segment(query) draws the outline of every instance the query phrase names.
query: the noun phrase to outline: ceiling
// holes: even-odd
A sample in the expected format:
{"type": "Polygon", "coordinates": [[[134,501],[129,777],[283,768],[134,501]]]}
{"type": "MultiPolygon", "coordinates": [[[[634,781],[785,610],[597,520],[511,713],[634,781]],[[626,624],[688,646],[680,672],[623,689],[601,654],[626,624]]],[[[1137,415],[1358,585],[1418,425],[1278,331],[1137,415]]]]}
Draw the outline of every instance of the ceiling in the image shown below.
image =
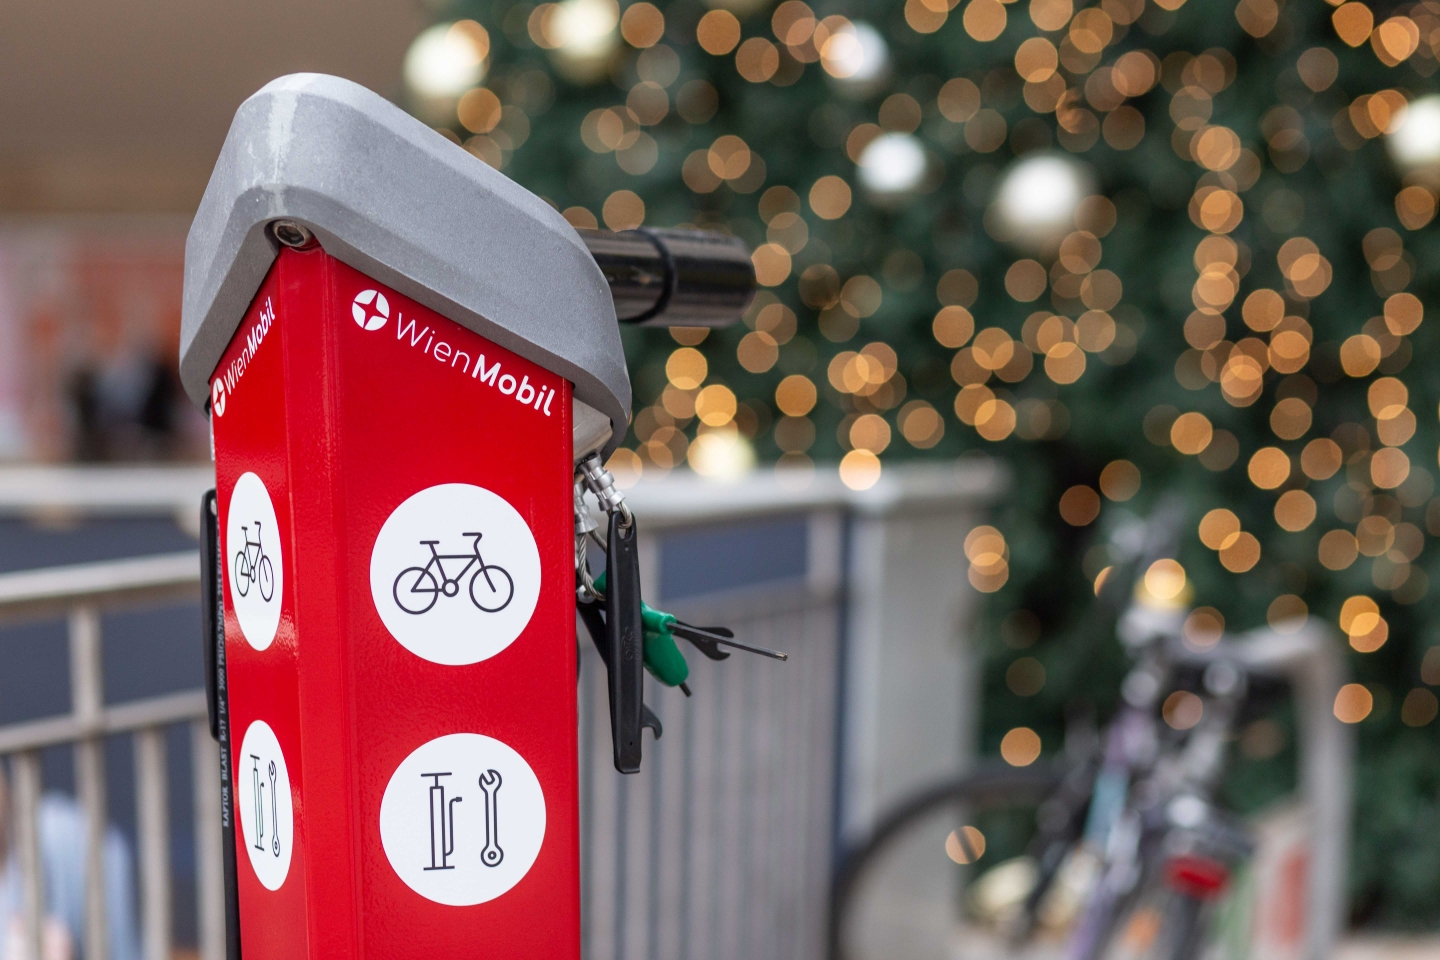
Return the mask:
{"type": "Polygon", "coordinates": [[[0,0],[0,212],[191,212],[197,204],[236,107],[248,95],[276,76],[299,71],[327,72],[349,78],[392,98],[398,94],[402,59],[410,40],[433,19],[421,0],[122,0],[0,0]]]}

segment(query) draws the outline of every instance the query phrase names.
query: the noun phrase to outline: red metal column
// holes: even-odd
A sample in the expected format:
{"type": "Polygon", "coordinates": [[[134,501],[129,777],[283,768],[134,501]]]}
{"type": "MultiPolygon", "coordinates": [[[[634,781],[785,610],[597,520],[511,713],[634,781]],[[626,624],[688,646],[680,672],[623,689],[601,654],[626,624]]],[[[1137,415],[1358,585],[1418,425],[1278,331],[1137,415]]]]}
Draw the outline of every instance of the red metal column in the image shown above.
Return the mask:
{"type": "Polygon", "coordinates": [[[569,383],[362,275],[317,249],[281,252],[212,378],[212,410],[225,575],[225,606],[243,946],[246,960],[286,957],[579,957],[579,865],[569,383]]]}

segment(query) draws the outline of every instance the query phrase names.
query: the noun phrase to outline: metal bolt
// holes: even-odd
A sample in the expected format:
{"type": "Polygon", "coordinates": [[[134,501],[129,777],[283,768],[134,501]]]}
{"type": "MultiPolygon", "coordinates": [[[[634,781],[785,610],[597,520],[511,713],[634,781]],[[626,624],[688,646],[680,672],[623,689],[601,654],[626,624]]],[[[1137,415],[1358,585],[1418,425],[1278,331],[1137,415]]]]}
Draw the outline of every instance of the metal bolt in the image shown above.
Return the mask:
{"type": "Polygon", "coordinates": [[[298,249],[304,249],[314,245],[315,241],[313,235],[306,227],[295,221],[286,219],[273,221],[271,225],[271,233],[278,242],[287,247],[298,249]]]}

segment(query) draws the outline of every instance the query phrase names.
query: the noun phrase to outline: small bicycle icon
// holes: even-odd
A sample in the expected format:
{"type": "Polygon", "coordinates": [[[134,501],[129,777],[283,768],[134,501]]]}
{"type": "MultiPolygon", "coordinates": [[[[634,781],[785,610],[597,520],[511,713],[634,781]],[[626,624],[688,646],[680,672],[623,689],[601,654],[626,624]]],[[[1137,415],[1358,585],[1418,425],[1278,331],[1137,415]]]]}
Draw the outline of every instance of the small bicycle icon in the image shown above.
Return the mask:
{"type": "Polygon", "coordinates": [[[251,586],[258,581],[260,595],[265,602],[269,602],[273,597],[275,581],[272,562],[265,553],[260,541],[260,532],[261,522],[257,520],[253,523],[257,531],[256,538],[251,540],[248,533],[248,526],[242,525],[242,535],[244,539],[244,547],[236,553],[234,565],[234,587],[242,597],[247,596],[251,586]]]}
{"type": "Polygon", "coordinates": [[[402,570],[395,579],[392,590],[393,598],[402,611],[414,615],[424,614],[434,607],[440,595],[452,598],[459,593],[460,581],[472,567],[478,564],[478,568],[471,577],[468,589],[470,600],[481,612],[496,613],[508,606],[514,595],[514,584],[511,576],[502,566],[486,564],[479,552],[479,542],[483,534],[478,532],[464,532],[463,536],[474,538],[470,554],[439,554],[437,540],[421,540],[419,544],[430,547],[431,557],[425,567],[413,566],[402,570]],[[452,577],[447,575],[443,566],[444,561],[465,561],[464,567],[452,577]]]}

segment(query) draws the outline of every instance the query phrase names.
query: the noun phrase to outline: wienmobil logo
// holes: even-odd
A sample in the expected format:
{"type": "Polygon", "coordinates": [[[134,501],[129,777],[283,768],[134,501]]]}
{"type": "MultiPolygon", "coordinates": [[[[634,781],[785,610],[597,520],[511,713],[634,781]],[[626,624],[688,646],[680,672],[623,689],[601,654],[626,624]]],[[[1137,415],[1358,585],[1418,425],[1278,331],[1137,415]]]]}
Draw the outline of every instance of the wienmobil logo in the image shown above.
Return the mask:
{"type": "Polygon", "coordinates": [[[212,388],[211,409],[216,416],[223,416],[226,407],[227,393],[224,381],[218,378],[213,383],[212,388]]]}
{"type": "Polygon", "coordinates": [[[352,316],[359,327],[367,331],[374,331],[383,327],[388,321],[390,314],[390,306],[386,297],[376,289],[368,289],[357,294],[352,303],[352,316]]]}

